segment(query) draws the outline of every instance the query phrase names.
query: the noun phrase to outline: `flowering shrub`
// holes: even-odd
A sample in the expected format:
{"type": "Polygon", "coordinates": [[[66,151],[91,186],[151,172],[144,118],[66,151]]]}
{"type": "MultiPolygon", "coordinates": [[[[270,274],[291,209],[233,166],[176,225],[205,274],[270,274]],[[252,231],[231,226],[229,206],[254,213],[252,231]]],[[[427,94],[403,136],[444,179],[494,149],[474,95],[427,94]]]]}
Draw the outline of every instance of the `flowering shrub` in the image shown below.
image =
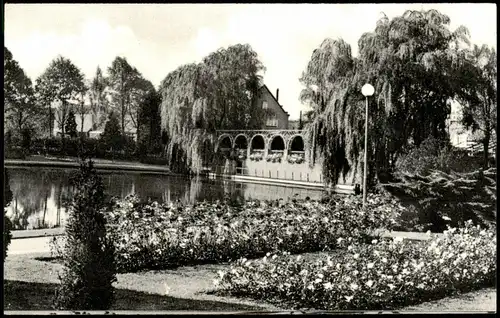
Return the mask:
{"type": "Polygon", "coordinates": [[[281,162],[282,156],[283,158],[283,153],[281,152],[277,152],[275,153],[271,153],[267,155],[266,160],[269,162],[273,162],[273,163],[277,162],[281,162]]]}
{"type": "Polygon", "coordinates": [[[337,239],[349,235],[359,239],[367,238],[373,229],[390,228],[399,212],[394,202],[382,197],[369,196],[367,210],[363,212],[361,198],[349,196],[325,204],[313,201],[286,202],[279,205],[262,202],[248,202],[240,207],[233,207],[226,204],[205,202],[190,206],[178,206],[154,203],[145,205],[140,203],[136,197],[130,197],[118,202],[106,213],[116,250],[119,271],[130,271],[142,269],[158,269],[190,264],[221,262],[237,259],[241,257],[260,257],[268,252],[287,251],[294,253],[335,249],[338,245],[337,239]]]}
{"type": "Polygon", "coordinates": [[[290,154],[287,159],[288,162],[294,164],[296,163],[297,164],[303,163],[305,161],[304,158],[304,154],[290,154]]]}
{"type": "Polygon", "coordinates": [[[254,161],[259,161],[263,159],[263,152],[257,151],[258,152],[254,152],[250,154],[249,158],[254,161]]]}
{"type": "Polygon", "coordinates": [[[305,259],[300,256],[291,256],[287,253],[268,254],[262,260],[252,261],[241,259],[229,271],[219,272],[220,277],[213,282],[220,288],[218,293],[265,299],[297,308],[336,309],[391,309],[442,297],[459,291],[463,292],[494,284],[496,272],[496,229],[485,230],[474,226],[469,221],[464,228],[447,230],[442,237],[432,237],[429,241],[417,242],[404,241],[400,237],[393,240],[373,240],[371,244],[360,244],[351,238],[345,240],[337,239],[347,247],[344,253],[338,253],[335,257],[327,256],[305,259]]]}

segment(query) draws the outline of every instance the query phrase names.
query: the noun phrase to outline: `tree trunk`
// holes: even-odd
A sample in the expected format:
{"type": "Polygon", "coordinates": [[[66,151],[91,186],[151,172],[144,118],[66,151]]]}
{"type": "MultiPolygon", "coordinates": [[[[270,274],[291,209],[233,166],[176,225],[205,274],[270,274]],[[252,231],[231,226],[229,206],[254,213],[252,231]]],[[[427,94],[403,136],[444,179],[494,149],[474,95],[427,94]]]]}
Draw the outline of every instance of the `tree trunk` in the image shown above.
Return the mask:
{"type": "Polygon", "coordinates": [[[53,132],[52,125],[52,115],[51,108],[49,105],[49,120],[48,118],[49,124],[49,137],[52,137],[53,132]]]}
{"type": "Polygon", "coordinates": [[[123,96],[122,95],[121,102],[121,121],[122,131],[122,135],[125,136],[125,105],[123,96]]]}
{"type": "Polygon", "coordinates": [[[488,169],[489,163],[489,146],[491,135],[490,137],[490,133],[487,129],[487,131],[485,131],[485,136],[483,140],[483,147],[484,151],[483,158],[483,167],[485,170],[488,169]]]}
{"type": "Polygon", "coordinates": [[[83,112],[80,114],[81,118],[81,135],[83,135],[84,129],[84,120],[85,120],[83,112]]]}

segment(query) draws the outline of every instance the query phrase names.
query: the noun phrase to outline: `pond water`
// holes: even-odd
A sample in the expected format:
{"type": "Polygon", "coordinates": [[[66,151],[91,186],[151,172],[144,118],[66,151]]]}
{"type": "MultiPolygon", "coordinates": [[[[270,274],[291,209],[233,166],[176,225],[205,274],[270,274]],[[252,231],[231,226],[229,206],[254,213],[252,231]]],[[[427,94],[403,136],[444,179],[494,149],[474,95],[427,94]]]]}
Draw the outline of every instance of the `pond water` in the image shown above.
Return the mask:
{"type": "MultiPolygon", "coordinates": [[[[267,185],[221,180],[210,180],[206,178],[193,178],[178,176],[172,176],[164,174],[122,171],[98,171],[102,177],[107,197],[115,196],[123,198],[131,194],[135,194],[145,200],[149,199],[160,202],[181,201],[185,203],[192,203],[205,200],[210,201],[221,200],[228,196],[233,200],[247,200],[254,199],[265,200],[286,199],[295,195],[301,198],[319,199],[322,194],[322,190],[273,185],[267,185]]],[[[6,169],[9,177],[9,185],[13,195],[12,201],[7,208],[7,216],[12,220],[15,230],[52,228],[63,226],[66,219],[66,204],[71,198],[74,190],[70,183],[70,177],[77,172],[77,168],[40,168],[10,167],[6,169]]]]}

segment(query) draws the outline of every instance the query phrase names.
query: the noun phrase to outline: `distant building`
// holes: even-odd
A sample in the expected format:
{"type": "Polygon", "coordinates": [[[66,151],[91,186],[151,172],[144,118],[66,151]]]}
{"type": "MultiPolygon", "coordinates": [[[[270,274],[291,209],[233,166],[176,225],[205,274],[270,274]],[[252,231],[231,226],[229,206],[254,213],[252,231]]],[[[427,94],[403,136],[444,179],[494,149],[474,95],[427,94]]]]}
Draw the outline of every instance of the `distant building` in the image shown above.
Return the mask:
{"type": "Polygon", "coordinates": [[[276,98],[265,84],[259,90],[259,94],[256,103],[255,107],[261,107],[265,109],[269,109],[272,113],[267,119],[262,129],[267,130],[279,130],[288,129],[288,123],[289,115],[284,109],[282,105],[280,105],[278,100],[279,96],[279,88],[276,92],[276,98]]]}
{"type": "MultiPolygon", "coordinates": [[[[69,101],[69,105],[70,104],[74,107],[75,119],[77,126],[77,131],[79,134],[82,133],[87,137],[91,138],[98,139],[104,130],[104,125],[99,126],[97,120],[96,116],[90,111],[82,117],[78,112],[78,108],[79,104],[75,101],[69,101]],[[82,129],[82,124],[83,126],[83,132],[82,129]]],[[[136,128],[132,124],[130,118],[126,118],[125,131],[128,136],[133,137],[136,141],[137,137],[136,128]]],[[[53,125],[52,136],[61,136],[61,131],[57,117],[57,115],[55,115],[53,125]]],[[[57,111],[60,106],[60,102],[53,102],[52,104],[53,114],[56,114],[57,111]]],[[[90,109],[90,102],[87,100],[85,101],[87,109],[90,109]]]]}
{"type": "Polygon", "coordinates": [[[302,113],[302,111],[300,111],[299,119],[297,120],[289,120],[289,129],[296,130],[303,130],[306,123],[307,123],[304,119],[302,113]]]}

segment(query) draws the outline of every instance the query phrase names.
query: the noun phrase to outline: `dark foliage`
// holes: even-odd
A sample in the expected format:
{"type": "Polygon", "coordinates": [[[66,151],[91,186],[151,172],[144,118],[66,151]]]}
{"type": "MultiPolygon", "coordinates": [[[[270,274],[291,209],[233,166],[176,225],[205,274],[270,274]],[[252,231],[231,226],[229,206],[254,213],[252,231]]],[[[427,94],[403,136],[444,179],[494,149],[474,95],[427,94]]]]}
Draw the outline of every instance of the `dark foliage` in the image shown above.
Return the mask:
{"type": "Polygon", "coordinates": [[[120,126],[118,118],[114,113],[110,113],[109,118],[105,126],[104,132],[101,137],[101,138],[108,148],[112,149],[112,151],[118,151],[124,149],[124,139],[121,133],[120,126]]]}
{"type": "Polygon", "coordinates": [[[71,109],[70,108],[68,115],[68,117],[65,124],[65,130],[68,135],[72,138],[75,138],[77,135],[77,127],[75,114],[73,110],[71,109]]]}
{"type": "Polygon", "coordinates": [[[104,310],[110,308],[114,298],[114,291],[112,285],[116,280],[115,250],[113,243],[106,237],[106,221],[101,211],[105,204],[104,186],[102,180],[97,174],[91,161],[82,161],[79,174],[72,180],[77,190],[69,209],[69,216],[66,227],[66,240],[62,252],[64,269],[60,278],[61,282],[56,294],[55,305],[56,309],[87,310],[104,310]]]}
{"type": "Polygon", "coordinates": [[[4,191],[3,195],[4,199],[3,198],[4,204],[4,217],[3,240],[3,258],[5,261],[6,255],[7,257],[8,246],[10,243],[12,236],[11,232],[12,224],[10,220],[6,214],[6,208],[12,200],[12,192],[10,187],[8,174],[4,167],[4,188],[3,186],[4,191]]]}
{"type": "Polygon", "coordinates": [[[467,151],[455,148],[446,142],[430,136],[420,144],[420,146],[412,149],[406,154],[400,157],[396,163],[396,175],[407,174],[412,174],[429,175],[432,170],[439,170],[447,173],[454,172],[471,172],[481,168],[481,161],[476,157],[469,155],[467,151]]]}
{"type": "Polygon", "coordinates": [[[486,227],[496,223],[496,169],[492,168],[485,171],[480,170],[470,173],[457,173],[447,174],[441,171],[432,171],[429,176],[423,176],[416,174],[406,174],[402,176],[402,180],[396,183],[382,184],[379,188],[387,191],[399,198],[403,203],[415,211],[414,216],[420,219],[418,223],[429,225],[421,231],[431,230],[433,232],[443,232],[448,224],[453,227],[462,227],[466,221],[470,219],[476,224],[486,227]]]}

